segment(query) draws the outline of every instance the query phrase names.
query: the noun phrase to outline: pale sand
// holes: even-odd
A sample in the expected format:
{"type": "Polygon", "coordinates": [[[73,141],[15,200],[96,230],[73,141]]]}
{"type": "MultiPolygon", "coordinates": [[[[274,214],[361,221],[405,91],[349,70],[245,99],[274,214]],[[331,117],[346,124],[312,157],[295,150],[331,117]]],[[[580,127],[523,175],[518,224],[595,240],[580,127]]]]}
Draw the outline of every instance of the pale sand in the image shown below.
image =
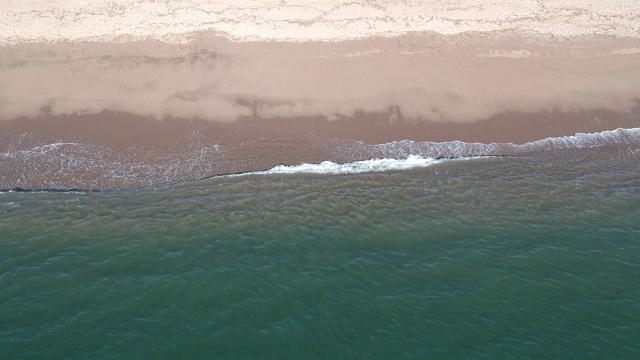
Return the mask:
{"type": "Polygon", "coordinates": [[[483,32],[510,29],[525,33],[539,33],[566,36],[588,35],[625,36],[637,36],[640,31],[638,0],[585,1],[581,0],[430,0],[263,0],[218,0],[214,1],[188,0],[157,1],[152,0],[84,1],[54,0],[3,1],[3,10],[0,14],[0,43],[79,40],[110,41],[150,38],[163,41],[188,42],[191,33],[204,30],[217,32],[239,41],[265,40],[280,41],[303,41],[356,39],[379,35],[390,36],[413,32],[432,31],[444,34],[454,34],[472,31],[483,32]]]}

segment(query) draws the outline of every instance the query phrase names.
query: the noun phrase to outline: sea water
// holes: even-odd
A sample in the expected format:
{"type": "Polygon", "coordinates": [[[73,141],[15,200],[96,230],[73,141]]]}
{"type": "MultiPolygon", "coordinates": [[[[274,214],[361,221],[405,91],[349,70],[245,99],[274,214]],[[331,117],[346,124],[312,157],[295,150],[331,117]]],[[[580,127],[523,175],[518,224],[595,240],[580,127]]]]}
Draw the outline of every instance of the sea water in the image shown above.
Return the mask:
{"type": "Polygon", "coordinates": [[[325,164],[177,183],[143,189],[91,191],[11,191],[0,194],[0,359],[194,358],[382,358],[386,359],[477,358],[638,359],[640,350],[640,153],[628,148],[614,156],[576,156],[574,152],[512,157],[478,157],[462,160],[410,158],[416,166],[370,167],[368,171],[336,171],[363,168],[358,165],[325,164]]]}

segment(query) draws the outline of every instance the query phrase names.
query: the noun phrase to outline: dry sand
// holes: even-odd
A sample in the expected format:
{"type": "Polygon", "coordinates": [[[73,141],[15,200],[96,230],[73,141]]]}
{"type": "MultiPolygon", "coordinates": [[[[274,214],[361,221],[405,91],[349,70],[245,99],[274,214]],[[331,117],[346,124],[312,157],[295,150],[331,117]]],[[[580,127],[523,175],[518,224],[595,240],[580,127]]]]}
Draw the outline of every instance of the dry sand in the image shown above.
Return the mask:
{"type": "Polygon", "coordinates": [[[0,43],[42,41],[79,40],[108,41],[146,38],[186,43],[192,33],[198,31],[215,31],[238,41],[266,40],[279,41],[301,41],[358,39],[374,36],[390,36],[417,32],[432,31],[449,35],[473,31],[486,32],[510,29],[526,33],[541,33],[561,36],[600,35],[623,37],[627,36],[636,37],[640,31],[640,8],[636,0],[587,1],[583,0],[437,0],[217,0],[174,0],[168,1],[144,0],[88,1],[50,0],[3,1],[3,10],[0,14],[0,43]]]}

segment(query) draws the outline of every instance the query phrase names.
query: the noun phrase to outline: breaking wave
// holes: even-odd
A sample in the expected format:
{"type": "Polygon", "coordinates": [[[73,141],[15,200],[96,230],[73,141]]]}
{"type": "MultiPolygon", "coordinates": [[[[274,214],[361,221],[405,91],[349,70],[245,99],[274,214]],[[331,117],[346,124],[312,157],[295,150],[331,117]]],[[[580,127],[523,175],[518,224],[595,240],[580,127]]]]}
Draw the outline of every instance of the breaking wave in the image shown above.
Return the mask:
{"type": "Polygon", "coordinates": [[[404,159],[398,159],[388,158],[357,161],[346,163],[337,163],[330,161],[324,161],[320,163],[314,164],[305,163],[300,165],[289,166],[280,164],[267,171],[250,172],[234,175],[232,176],[247,175],[295,174],[354,174],[393,171],[406,170],[416,168],[424,168],[442,162],[442,159],[427,158],[417,155],[411,155],[404,159]]]}

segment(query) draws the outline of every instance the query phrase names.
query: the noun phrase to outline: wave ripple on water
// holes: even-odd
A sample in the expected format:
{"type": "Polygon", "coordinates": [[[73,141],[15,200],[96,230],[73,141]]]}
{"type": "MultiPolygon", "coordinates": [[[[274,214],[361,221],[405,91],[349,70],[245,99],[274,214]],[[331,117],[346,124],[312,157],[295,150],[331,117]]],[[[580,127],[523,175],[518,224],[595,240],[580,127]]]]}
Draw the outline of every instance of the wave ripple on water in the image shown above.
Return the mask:
{"type": "MultiPolygon", "coordinates": [[[[460,161],[415,159],[422,167],[411,170],[339,175],[275,173],[268,175],[214,178],[162,189],[87,193],[6,193],[0,196],[0,244],[2,248],[0,300],[0,357],[50,358],[152,357],[157,358],[206,357],[275,358],[341,357],[392,358],[494,358],[509,357],[578,359],[591,358],[638,358],[640,322],[638,277],[640,186],[636,163],[594,159],[568,162],[559,157],[545,162],[534,156],[509,156],[460,161]]],[[[328,163],[323,169],[341,169],[338,163],[328,163]]]]}

